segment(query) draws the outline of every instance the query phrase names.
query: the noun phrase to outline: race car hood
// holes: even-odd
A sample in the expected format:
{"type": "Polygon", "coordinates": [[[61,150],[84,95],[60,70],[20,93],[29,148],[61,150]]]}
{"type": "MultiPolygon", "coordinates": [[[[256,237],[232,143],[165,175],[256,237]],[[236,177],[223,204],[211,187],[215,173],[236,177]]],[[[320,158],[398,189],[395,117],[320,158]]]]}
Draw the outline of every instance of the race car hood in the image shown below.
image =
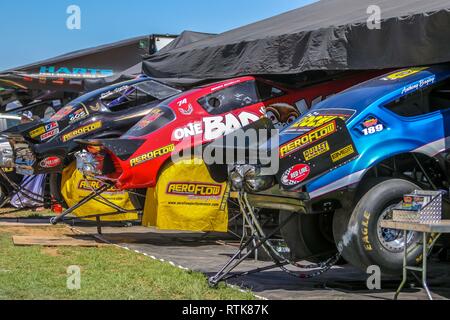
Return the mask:
{"type": "Polygon", "coordinates": [[[245,154],[245,158],[234,163],[224,162],[226,165],[208,165],[208,169],[215,180],[222,182],[226,180],[228,173],[239,166],[248,165],[265,168],[263,176],[274,175],[282,189],[289,191],[299,191],[302,187],[329,172],[358,157],[358,153],[347,127],[345,120],[335,117],[314,128],[295,131],[290,127],[286,130],[274,134],[272,125],[263,119],[244,128],[239,132],[235,132],[217,140],[207,147],[216,150],[223,149],[219,152],[225,155],[224,161],[229,152],[245,154]],[[234,136],[245,135],[256,129],[258,142],[239,146],[235,144],[234,136]],[[253,149],[258,150],[264,149],[268,151],[258,154],[255,158],[255,154],[248,151],[253,149]]]}
{"type": "Polygon", "coordinates": [[[27,124],[23,124],[6,130],[3,134],[5,137],[9,137],[13,135],[21,135],[27,141],[34,144],[39,144],[47,142],[56,136],[66,128],[80,120],[84,119],[91,115],[98,113],[101,107],[99,104],[97,111],[89,110],[80,103],[78,104],[69,105],[59,110],[50,120],[40,120],[27,124]]]}

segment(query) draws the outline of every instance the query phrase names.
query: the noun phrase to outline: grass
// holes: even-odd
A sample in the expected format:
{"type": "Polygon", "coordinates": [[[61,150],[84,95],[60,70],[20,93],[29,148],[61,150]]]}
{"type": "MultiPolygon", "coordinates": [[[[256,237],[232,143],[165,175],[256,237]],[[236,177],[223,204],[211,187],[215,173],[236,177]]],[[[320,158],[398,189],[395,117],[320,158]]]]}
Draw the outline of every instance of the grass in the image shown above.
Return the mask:
{"type": "Polygon", "coordinates": [[[70,299],[81,300],[90,300],[94,299],[103,300],[182,300],[186,299],[201,300],[251,300],[256,298],[249,292],[243,292],[223,285],[216,289],[209,289],[206,278],[203,274],[194,272],[187,272],[162,262],[152,260],[144,256],[112,246],[97,248],[53,248],[31,247],[17,247],[12,244],[11,235],[4,227],[0,232],[0,300],[19,300],[23,299],[32,300],[66,300],[70,299]],[[67,267],[74,265],[81,267],[81,289],[76,291],[68,290],[66,285],[67,279],[67,267]]]}
{"type": "Polygon", "coordinates": [[[36,211],[30,210],[26,210],[20,211],[13,213],[7,213],[16,209],[12,208],[0,208],[0,218],[24,218],[35,219],[39,218],[52,217],[56,215],[50,210],[36,211]]]}

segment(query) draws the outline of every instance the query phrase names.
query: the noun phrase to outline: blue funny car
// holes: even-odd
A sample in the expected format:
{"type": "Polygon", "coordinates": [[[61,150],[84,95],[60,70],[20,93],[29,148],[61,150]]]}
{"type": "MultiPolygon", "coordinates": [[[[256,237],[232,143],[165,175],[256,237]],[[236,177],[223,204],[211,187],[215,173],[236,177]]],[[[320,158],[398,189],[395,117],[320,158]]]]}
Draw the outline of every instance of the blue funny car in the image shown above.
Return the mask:
{"type": "MultiPolygon", "coordinates": [[[[418,189],[435,190],[448,190],[450,179],[450,65],[432,66],[433,67],[412,68],[394,72],[360,84],[317,105],[307,114],[281,133],[280,148],[281,169],[277,176],[279,185],[284,189],[292,191],[306,191],[310,197],[308,212],[315,215],[299,215],[284,228],[282,233],[293,253],[299,258],[315,255],[334,245],[348,262],[365,270],[369,265],[378,265],[386,274],[394,274],[401,270],[404,239],[401,232],[379,227],[382,219],[390,219],[392,208],[401,201],[404,195],[418,189]],[[338,129],[332,125],[336,118],[344,121],[353,142],[345,144],[327,156],[330,163],[341,161],[341,165],[320,175],[314,175],[315,165],[308,164],[313,159],[329,152],[331,141],[327,143],[326,136],[338,129]],[[302,153],[300,159],[297,151],[301,149],[302,153]],[[304,147],[311,142],[310,150],[304,147]],[[314,139],[320,142],[313,145],[314,139]]],[[[420,237],[412,232],[407,238],[409,249],[409,259],[411,263],[419,259],[422,251],[420,237]]],[[[287,215],[280,214],[282,221],[287,215]]]]}
{"type": "MultiPolygon", "coordinates": [[[[364,270],[369,266],[377,264],[385,274],[396,274],[402,269],[404,240],[407,241],[409,263],[419,262],[422,254],[422,241],[418,234],[410,233],[406,240],[400,231],[381,228],[381,222],[385,219],[391,219],[392,210],[405,196],[416,190],[449,190],[450,182],[450,64],[405,69],[372,79],[329,98],[313,107],[310,111],[280,133],[279,142],[272,139],[272,150],[278,150],[279,170],[271,176],[257,169],[262,165],[234,165],[229,175],[234,188],[239,191],[243,186],[249,193],[258,195],[255,207],[279,210],[282,235],[295,259],[323,260],[329,253],[339,250],[347,261],[364,270]],[[291,202],[296,196],[301,202],[291,202]]],[[[448,203],[444,203],[444,211],[449,214],[448,203]]]]}

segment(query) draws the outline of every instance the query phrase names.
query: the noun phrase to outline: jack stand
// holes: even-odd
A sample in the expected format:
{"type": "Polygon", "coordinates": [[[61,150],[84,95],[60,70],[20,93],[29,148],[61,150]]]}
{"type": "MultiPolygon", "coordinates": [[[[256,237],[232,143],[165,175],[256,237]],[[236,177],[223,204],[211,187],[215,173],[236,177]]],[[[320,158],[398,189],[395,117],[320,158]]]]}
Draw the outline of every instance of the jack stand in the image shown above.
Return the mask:
{"type": "Polygon", "coordinates": [[[67,216],[84,205],[88,202],[92,200],[102,204],[116,210],[115,212],[93,215],[83,216],[82,219],[88,219],[95,218],[96,220],[97,231],[100,236],[102,233],[101,217],[111,216],[123,214],[128,213],[135,213],[142,214],[142,210],[128,210],[121,208],[107,199],[102,196],[102,193],[108,190],[112,184],[104,183],[100,188],[96,189],[91,188],[92,193],[74,206],[65,211],[64,213],[57,217],[52,218],[50,221],[51,224],[55,225],[63,221],[74,221],[74,218],[66,219],[67,216]]]}
{"type": "Polygon", "coordinates": [[[97,228],[97,233],[100,235],[102,235],[102,232],[101,219],[98,215],[96,218],[97,228]]]}
{"type": "Polygon", "coordinates": [[[92,193],[77,204],[67,210],[62,214],[60,216],[51,218],[50,223],[54,225],[58,224],[60,222],[64,221],[67,216],[85,204],[98,196],[109,188],[109,186],[107,185],[103,185],[98,189],[93,191],[92,193]]]}
{"type": "Polygon", "coordinates": [[[214,288],[218,286],[219,283],[223,281],[278,268],[287,273],[293,276],[305,279],[318,276],[331,269],[336,264],[341,255],[336,254],[326,261],[322,263],[310,265],[303,265],[289,260],[280,254],[271,242],[271,238],[276,234],[294,217],[296,213],[292,213],[289,219],[275,229],[270,235],[266,236],[255,214],[254,209],[249,202],[246,192],[240,192],[238,198],[242,215],[244,220],[244,224],[247,224],[251,234],[247,240],[243,240],[239,249],[232,257],[220,270],[217,274],[208,280],[210,286],[214,288]],[[235,269],[261,247],[268,254],[275,264],[262,268],[254,269],[254,270],[232,274],[230,273],[235,269]],[[304,271],[297,273],[290,271],[285,267],[291,265],[304,271]]]}

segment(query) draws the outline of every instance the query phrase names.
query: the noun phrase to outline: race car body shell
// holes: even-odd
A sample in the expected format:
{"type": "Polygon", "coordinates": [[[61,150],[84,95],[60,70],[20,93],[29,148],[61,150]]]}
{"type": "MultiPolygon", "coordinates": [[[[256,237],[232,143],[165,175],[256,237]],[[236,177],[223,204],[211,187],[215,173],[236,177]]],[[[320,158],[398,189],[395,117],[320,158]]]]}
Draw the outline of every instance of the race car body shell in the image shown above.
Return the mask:
{"type": "Polygon", "coordinates": [[[158,98],[160,93],[146,93],[138,91],[142,86],[151,84],[165,91],[161,95],[165,98],[181,92],[180,90],[166,86],[147,77],[125,82],[94,91],[75,100],[62,109],[48,121],[29,124],[11,129],[5,135],[9,140],[14,149],[15,165],[19,174],[30,175],[60,172],[71,160],[69,156],[75,152],[80,147],[74,140],[90,137],[102,138],[120,136],[135,124],[160,102],[158,98]]]}
{"type": "MultiPolygon", "coordinates": [[[[280,144],[285,146],[300,136],[324,122],[337,118],[345,120],[356,150],[358,157],[306,184],[306,190],[312,199],[318,198],[339,190],[359,183],[367,171],[384,160],[400,154],[411,153],[422,154],[432,157],[437,157],[450,149],[450,97],[449,92],[450,66],[442,65],[433,67],[405,69],[381,76],[353,87],[317,105],[306,115],[281,133],[280,144]]],[[[335,159],[345,157],[348,150],[343,149],[334,155],[335,159]]],[[[299,183],[295,185],[283,185],[289,189],[299,189],[303,185],[299,183]]]]}
{"type": "Polygon", "coordinates": [[[158,106],[145,118],[120,139],[93,141],[91,143],[104,145],[116,168],[121,168],[113,174],[109,173],[116,181],[118,189],[141,189],[155,186],[161,168],[176,155],[179,159],[182,155],[181,150],[190,150],[195,147],[212,141],[258,120],[263,117],[269,117],[279,129],[287,126],[300,116],[308,112],[309,108],[316,103],[355,84],[373,77],[374,73],[363,73],[333,81],[326,82],[299,89],[291,89],[275,83],[253,77],[242,77],[221,82],[188,91],[165,101],[158,106]],[[127,143],[131,140],[136,142],[127,148],[127,143]],[[113,149],[120,149],[124,151],[120,155],[113,149]]]}

